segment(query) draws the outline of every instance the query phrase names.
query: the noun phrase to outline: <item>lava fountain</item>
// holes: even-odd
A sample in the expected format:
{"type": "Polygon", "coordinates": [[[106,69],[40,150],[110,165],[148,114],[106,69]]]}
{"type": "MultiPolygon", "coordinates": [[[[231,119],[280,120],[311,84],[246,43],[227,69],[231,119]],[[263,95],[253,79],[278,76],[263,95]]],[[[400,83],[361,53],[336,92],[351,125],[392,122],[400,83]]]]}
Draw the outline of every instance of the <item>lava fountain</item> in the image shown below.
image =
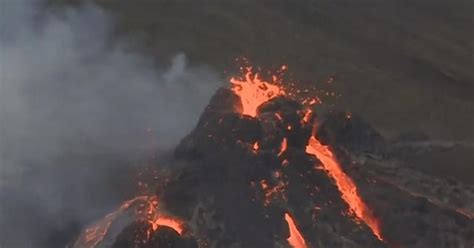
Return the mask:
{"type": "Polygon", "coordinates": [[[246,67],[244,77],[240,79],[232,77],[230,81],[232,85],[232,89],[235,94],[240,97],[243,107],[242,114],[247,115],[252,117],[256,117],[257,113],[257,108],[262,104],[278,96],[286,95],[283,88],[275,84],[277,81],[277,77],[272,77],[274,82],[270,83],[262,80],[258,73],[252,74],[252,67],[246,67]]]}

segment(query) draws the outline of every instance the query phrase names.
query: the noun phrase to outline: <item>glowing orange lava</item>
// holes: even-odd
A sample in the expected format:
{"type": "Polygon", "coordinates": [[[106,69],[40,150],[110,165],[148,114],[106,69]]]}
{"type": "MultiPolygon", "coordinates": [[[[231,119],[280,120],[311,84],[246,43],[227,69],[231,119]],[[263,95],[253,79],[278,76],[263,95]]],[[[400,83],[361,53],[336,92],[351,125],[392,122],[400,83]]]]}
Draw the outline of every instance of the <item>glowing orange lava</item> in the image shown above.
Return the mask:
{"type": "Polygon", "coordinates": [[[283,138],[280,148],[280,153],[279,151],[278,156],[280,156],[286,151],[287,147],[287,139],[285,138],[283,138]]]}
{"type": "Polygon", "coordinates": [[[152,230],[155,231],[161,226],[164,226],[169,227],[173,229],[181,235],[182,235],[184,229],[183,228],[184,223],[178,219],[167,217],[161,216],[159,217],[158,217],[154,220],[150,220],[149,222],[152,226],[152,230]]]}
{"type": "Polygon", "coordinates": [[[302,124],[304,124],[309,123],[312,113],[312,109],[311,111],[310,109],[306,111],[302,120],[302,124]]]}
{"type": "MultiPolygon", "coordinates": [[[[248,67],[245,74],[245,79],[241,80],[235,78],[231,78],[230,81],[232,85],[232,89],[234,93],[240,97],[242,104],[242,114],[254,117],[256,117],[257,113],[257,108],[262,104],[270,100],[275,97],[285,95],[285,93],[282,88],[274,84],[269,83],[264,81],[259,77],[258,73],[254,74],[251,72],[252,68],[248,67]]],[[[274,81],[276,78],[274,76],[274,81]]]]}
{"type": "Polygon", "coordinates": [[[104,238],[108,231],[112,223],[120,214],[129,209],[132,204],[138,201],[143,201],[147,199],[147,196],[139,196],[125,202],[115,211],[106,215],[104,218],[92,226],[87,228],[84,232],[79,238],[74,245],[74,247],[89,247],[93,248],[104,238]]]}
{"type": "MultiPolygon", "coordinates": [[[[264,195],[264,206],[266,206],[270,205],[270,204],[274,198],[279,197],[279,198],[285,200],[283,201],[287,201],[287,197],[285,195],[285,190],[287,185],[288,184],[281,180],[280,179],[276,185],[272,186],[269,185],[266,180],[260,180],[260,185],[263,191],[264,195]]],[[[280,177],[281,176],[279,173],[275,173],[276,177],[280,177]]]]}
{"type": "Polygon", "coordinates": [[[123,213],[132,207],[134,203],[145,202],[146,211],[138,211],[139,217],[140,218],[150,219],[148,221],[151,225],[151,230],[148,231],[148,236],[151,231],[156,231],[161,226],[166,226],[172,228],[181,235],[183,231],[183,222],[176,218],[159,215],[157,208],[158,204],[156,197],[142,196],[138,196],[129,200],[128,200],[121,205],[118,209],[113,212],[108,214],[102,219],[93,225],[87,228],[80,236],[73,247],[82,248],[94,248],[102,241],[107,234],[112,223],[123,213]]]}
{"type": "Polygon", "coordinates": [[[254,152],[257,152],[259,150],[259,146],[258,142],[255,142],[252,147],[253,147],[254,152]]]}
{"type": "MultiPolygon", "coordinates": [[[[379,240],[383,240],[382,237],[379,222],[359,195],[355,184],[349,176],[345,174],[341,167],[332,153],[327,146],[322,145],[313,135],[309,140],[306,150],[307,153],[314,155],[322,162],[324,168],[328,173],[331,178],[335,181],[344,201],[348,204],[351,212],[358,218],[365,222],[379,240]]],[[[231,79],[232,89],[235,94],[239,96],[243,106],[242,114],[255,117],[259,106],[275,97],[280,96],[287,95],[281,86],[262,81],[258,76],[251,73],[252,67],[246,67],[245,80],[231,79]]],[[[311,106],[322,102],[318,97],[317,97],[310,97],[301,101],[304,106],[311,106]]],[[[310,122],[312,110],[307,109],[301,121],[303,125],[310,122]]],[[[294,247],[306,247],[302,238],[291,236],[295,243],[294,247]]],[[[281,156],[287,148],[287,141],[285,137],[282,142],[278,156],[281,156]]],[[[294,224],[289,215],[284,215],[290,226],[294,224]]],[[[297,97],[291,89],[287,96],[293,96],[297,97]]],[[[282,121],[282,116],[276,112],[276,117],[282,121]]],[[[281,83],[275,75],[273,81],[281,83]]],[[[296,232],[297,228],[289,228],[296,232]]],[[[297,93],[301,91],[296,90],[297,93]]]]}
{"type": "Polygon", "coordinates": [[[287,240],[291,247],[296,248],[307,248],[306,243],[302,235],[297,228],[295,222],[292,218],[288,213],[285,213],[285,219],[288,224],[290,235],[287,240]]]}
{"type": "Polygon", "coordinates": [[[306,150],[307,153],[314,155],[321,161],[324,168],[334,180],[338,188],[342,195],[342,199],[349,205],[350,209],[357,217],[365,222],[379,240],[383,240],[381,233],[379,221],[375,217],[371,211],[358,194],[356,185],[348,175],[346,175],[337,161],[333,154],[328,147],[323,145],[313,136],[309,140],[306,150]]]}

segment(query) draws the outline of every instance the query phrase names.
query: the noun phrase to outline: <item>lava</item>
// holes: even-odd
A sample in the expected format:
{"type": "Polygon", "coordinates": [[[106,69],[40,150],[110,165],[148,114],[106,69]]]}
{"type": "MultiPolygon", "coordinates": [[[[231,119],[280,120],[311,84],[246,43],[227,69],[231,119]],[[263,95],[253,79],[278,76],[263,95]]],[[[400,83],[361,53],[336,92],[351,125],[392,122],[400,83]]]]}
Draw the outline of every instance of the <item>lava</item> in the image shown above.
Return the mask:
{"type": "Polygon", "coordinates": [[[101,220],[92,226],[87,228],[84,232],[79,238],[74,245],[74,247],[88,247],[92,248],[96,246],[99,242],[103,240],[113,222],[120,214],[129,209],[132,204],[139,201],[143,201],[147,200],[148,196],[138,196],[125,202],[116,210],[113,212],[108,214],[101,220]]]}
{"type": "Polygon", "coordinates": [[[287,147],[287,139],[285,138],[283,138],[280,148],[280,150],[277,156],[280,156],[286,151],[287,147]]]}
{"type": "Polygon", "coordinates": [[[344,172],[331,151],[328,147],[323,145],[313,136],[309,140],[306,150],[307,153],[314,155],[320,160],[324,168],[333,179],[342,195],[342,199],[349,205],[351,211],[360,219],[365,222],[379,240],[383,240],[381,233],[379,221],[375,217],[372,212],[364,202],[357,192],[357,187],[350,177],[346,174],[344,172]]]}
{"type": "MultiPolygon", "coordinates": [[[[254,117],[256,117],[257,113],[257,109],[261,104],[266,102],[278,96],[286,95],[282,88],[274,84],[269,83],[264,81],[260,78],[258,73],[252,74],[252,67],[247,67],[244,79],[240,80],[241,79],[231,78],[230,80],[232,87],[233,92],[240,97],[242,104],[242,114],[254,117]]],[[[276,78],[274,75],[274,81],[276,78]]]]}
{"type": "Polygon", "coordinates": [[[152,230],[155,231],[161,226],[163,226],[170,227],[181,235],[183,234],[183,227],[184,223],[178,219],[174,218],[167,217],[163,216],[159,216],[153,220],[150,220],[149,222],[152,226],[152,230]]]}
{"type": "Polygon", "coordinates": [[[259,145],[258,142],[255,142],[252,147],[254,152],[256,153],[259,149],[259,145]]]}
{"type": "Polygon", "coordinates": [[[146,218],[151,225],[151,230],[147,232],[156,231],[161,226],[166,226],[172,228],[181,235],[183,232],[183,222],[176,218],[169,217],[160,215],[157,210],[158,202],[155,197],[143,196],[138,196],[134,198],[126,201],[116,210],[108,214],[102,219],[90,227],[86,228],[75,243],[73,247],[81,247],[94,248],[102,241],[107,234],[113,222],[123,213],[131,208],[135,203],[144,202],[145,211],[137,211],[138,215],[138,218],[146,218]]]}
{"type": "Polygon", "coordinates": [[[275,198],[279,197],[279,198],[285,200],[283,201],[287,201],[287,197],[285,195],[285,189],[287,185],[285,182],[280,179],[280,174],[276,171],[275,176],[279,179],[276,185],[272,186],[269,185],[266,180],[262,180],[260,181],[260,185],[263,191],[264,195],[264,206],[269,206],[272,201],[275,198]]]}
{"type": "Polygon", "coordinates": [[[285,214],[285,219],[288,224],[290,235],[287,240],[291,247],[296,248],[307,248],[306,243],[302,235],[299,231],[293,219],[290,214],[286,213],[285,214]]]}
{"type": "Polygon", "coordinates": [[[282,121],[283,119],[283,118],[280,113],[276,112],[278,113],[275,113],[275,117],[279,120],[282,121]]]}
{"type": "MultiPolygon", "coordinates": [[[[322,163],[329,176],[335,181],[338,188],[341,193],[342,198],[349,206],[351,212],[358,218],[365,222],[379,240],[383,240],[381,233],[380,224],[371,211],[358,194],[356,185],[349,176],[345,174],[338,162],[328,147],[323,145],[312,135],[306,148],[306,152],[316,156],[322,163]]],[[[239,96],[243,106],[242,110],[242,114],[257,117],[257,108],[262,104],[278,96],[286,95],[282,86],[262,81],[257,74],[253,75],[251,71],[253,67],[246,67],[245,80],[231,79],[232,89],[237,96],[239,96]]],[[[281,144],[280,150],[277,156],[281,156],[287,149],[287,140],[285,137],[281,144]]],[[[301,121],[303,123],[308,123],[312,114],[312,110],[307,110],[301,121]]],[[[303,104],[309,102],[309,105],[313,105],[321,101],[317,98],[308,99],[303,100],[303,104]]],[[[293,223],[290,216],[286,215],[285,217],[290,225],[293,223]]],[[[293,245],[295,247],[305,247],[304,243],[296,242],[297,246],[293,245]]],[[[280,121],[283,118],[277,113],[276,116],[280,121]]],[[[278,79],[274,76],[274,82],[278,79]]],[[[289,229],[297,230],[295,227],[289,229]]],[[[292,241],[299,240],[299,237],[292,241]]]]}
{"type": "Polygon", "coordinates": [[[307,123],[309,123],[312,113],[312,109],[311,111],[310,109],[306,111],[303,117],[302,122],[303,125],[307,123]]]}

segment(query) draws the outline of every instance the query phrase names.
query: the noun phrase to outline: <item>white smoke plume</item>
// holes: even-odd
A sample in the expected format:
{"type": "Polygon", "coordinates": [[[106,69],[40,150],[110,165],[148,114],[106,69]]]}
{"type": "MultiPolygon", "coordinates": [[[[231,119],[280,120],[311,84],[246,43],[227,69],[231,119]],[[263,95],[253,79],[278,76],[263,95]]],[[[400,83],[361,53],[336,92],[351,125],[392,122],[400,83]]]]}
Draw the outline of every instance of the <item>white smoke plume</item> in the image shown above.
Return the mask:
{"type": "MultiPolygon", "coordinates": [[[[114,177],[113,171],[94,169],[103,167],[95,160],[87,161],[88,157],[104,154],[113,157],[134,157],[144,152],[149,144],[149,128],[156,142],[155,149],[170,149],[193,128],[199,115],[222,80],[207,66],[188,66],[185,55],[179,54],[172,59],[168,68],[158,68],[149,57],[127,51],[127,43],[110,39],[113,20],[100,8],[91,4],[75,8],[69,8],[53,12],[44,7],[44,2],[21,0],[0,2],[0,225],[0,247],[54,247],[64,243],[56,234],[65,230],[67,223],[75,222],[79,226],[85,225],[82,221],[102,213],[91,204],[91,188],[106,184],[108,177],[114,177]],[[80,169],[85,163],[92,172],[85,173],[80,169]],[[86,159],[79,163],[76,158],[86,159]],[[47,235],[56,236],[50,240],[47,235]]],[[[103,189],[104,194],[113,189],[103,189]]]]}

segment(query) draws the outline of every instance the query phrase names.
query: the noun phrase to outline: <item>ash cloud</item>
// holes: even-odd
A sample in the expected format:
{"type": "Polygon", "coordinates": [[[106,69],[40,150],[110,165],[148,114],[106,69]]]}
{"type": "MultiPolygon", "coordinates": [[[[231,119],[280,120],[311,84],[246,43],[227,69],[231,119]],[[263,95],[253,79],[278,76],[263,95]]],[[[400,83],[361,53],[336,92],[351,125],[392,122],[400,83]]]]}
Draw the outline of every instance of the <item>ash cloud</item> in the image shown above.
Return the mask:
{"type": "Polygon", "coordinates": [[[43,1],[17,1],[2,1],[0,20],[0,238],[0,247],[60,247],[65,241],[58,238],[72,223],[80,227],[92,219],[101,215],[104,210],[93,206],[107,201],[107,194],[115,188],[96,189],[104,186],[114,174],[112,162],[121,158],[141,156],[149,147],[150,134],[147,129],[153,130],[154,149],[163,150],[172,148],[195,124],[199,115],[222,80],[213,70],[205,66],[189,66],[183,53],[172,58],[167,68],[156,68],[151,59],[139,54],[127,52],[127,43],[111,40],[110,32],[113,22],[102,9],[91,4],[53,12],[44,6],[43,1]],[[106,170],[101,161],[109,164],[106,170]]]}

